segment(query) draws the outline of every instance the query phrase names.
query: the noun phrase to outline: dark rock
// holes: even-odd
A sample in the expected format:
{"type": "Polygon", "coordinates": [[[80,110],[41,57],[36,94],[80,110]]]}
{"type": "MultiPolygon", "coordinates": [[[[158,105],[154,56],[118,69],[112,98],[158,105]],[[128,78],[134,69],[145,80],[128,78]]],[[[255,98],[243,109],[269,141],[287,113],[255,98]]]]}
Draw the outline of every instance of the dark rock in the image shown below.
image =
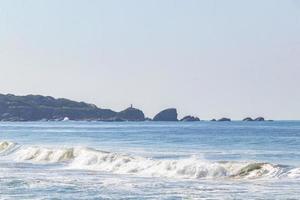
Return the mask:
{"type": "Polygon", "coordinates": [[[124,121],[145,121],[145,117],[143,112],[141,110],[131,107],[128,108],[116,114],[116,118],[119,119],[120,119],[124,121]]]}
{"type": "Polygon", "coordinates": [[[45,120],[49,121],[60,120],[64,119],[66,117],[72,120],[103,120],[115,117],[116,112],[108,109],[103,109],[99,108],[95,105],[82,102],[78,102],[66,99],[56,99],[52,97],[46,96],[37,95],[17,96],[9,94],[7,95],[0,94],[0,121],[34,121],[45,120]]]}
{"type": "Polygon", "coordinates": [[[218,121],[216,119],[212,119],[211,121],[218,121]]]}
{"type": "Polygon", "coordinates": [[[201,120],[197,117],[191,116],[187,116],[183,117],[180,121],[199,121],[201,120]]]}
{"type": "Polygon", "coordinates": [[[226,121],[231,121],[231,119],[229,118],[220,118],[222,119],[217,120],[221,122],[226,121]]]}
{"type": "Polygon", "coordinates": [[[266,120],[262,117],[257,117],[259,118],[254,119],[254,121],[264,121],[266,120]]]}
{"type": "Polygon", "coordinates": [[[177,117],[178,113],[177,115],[177,110],[174,108],[168,108],[170,109],[166,109],[158,113],[153,119],[153,121],[178,121],[177,117]]]}
{"type": "Polygon", "coordinates": [[[147,118],[146,116],[145,121],[152,121],[152,119],[148,117],[147,118]]]}
{"type": "Polygon", "coordinates": [[[255,121],[250,117],[246,117],[248,118],[244,118],[243,121],[255,121]]]}

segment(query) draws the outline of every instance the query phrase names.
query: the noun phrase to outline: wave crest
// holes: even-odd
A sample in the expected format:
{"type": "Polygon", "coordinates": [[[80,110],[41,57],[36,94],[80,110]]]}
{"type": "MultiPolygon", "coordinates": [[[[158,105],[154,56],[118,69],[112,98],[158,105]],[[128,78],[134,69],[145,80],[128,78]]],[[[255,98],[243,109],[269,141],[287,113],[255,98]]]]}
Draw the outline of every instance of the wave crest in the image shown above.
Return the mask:
{"type": "MultiPolygon", "coordinates": [[[[158,160],[136,156],[130,156],[125,154],[102,151],[89,148],[51,148],[18,146],[20,147],[10,152],[11,157],[18,162],[49,163],[66,163],[65,168],[69,169],[84,170],[92,170],[109,172],[119,174],[132,174],[142,176],[176,178],[190,178],[194,179],[209,178],[228,178],[249,179],[266,178],[279,177],[284,175],[290,178],[300,178],[300,168],[295,168],[292,170],[286,170],[282,167],[268,163],[248,162],[213,162],[197,159],[195,156],[187,159],[171,160],[158,160]]],[[[17,144],[9,142],[0,142],[0,153],[6,152],[17,144]]]]}
{"type": "Polygon", "coordinates": [[[3,154],[7,153],[9,151],[15,147],[16,145],[16,143],[5,141],[0,141],[0,155],[3,154]]]}
{"type": "Polygon", "coordinates": [[[27,148],[22,148],[16,152],[16,156],[15,160],[20,161],[26,161],[45,162],[55,163],[59,162],[71,160],[74,158],[74,152],[73,148],[59,149],[54,149],[35,147],[25,147],[27,148]]]}

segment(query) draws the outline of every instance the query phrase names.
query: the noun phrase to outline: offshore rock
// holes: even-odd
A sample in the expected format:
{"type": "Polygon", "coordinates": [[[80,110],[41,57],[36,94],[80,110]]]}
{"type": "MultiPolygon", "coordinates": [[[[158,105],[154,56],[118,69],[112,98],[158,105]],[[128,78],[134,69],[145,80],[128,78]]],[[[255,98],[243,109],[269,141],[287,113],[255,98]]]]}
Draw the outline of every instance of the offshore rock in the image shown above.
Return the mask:
{"type": "Polygon", "coordinates": [[[222,118],[217,121],[223,122],[226,121],[231,121],[231,119],[229,118],[222,118]]]}
{"type": "Polygon", "coordinates": [[[145,121],[145,117],[144,113],[141,110],[131,107],[128,108],[116,114],[116,119],[122,120],[125,121],[145,121]]]}
{"type": "Polygon", "coordinates": [[[244,118],[243,121],[255,121],[250,117],[246,117],[248,118],[244,118]]]}
{"type": "Polygon", "coordinates": [[[264,121],[266,120],[262,117],[257,117],[259,118],[254,119],[254,121],[264,121]]]}
{"type": "Polygon", "coordinates": [[[199,121],[201,120],[197,117],[191,116],[189,115],[184,117],[179,121],[199,121]]]}
{"type": "Polygon", "coordinates": [[[178,121],[177,116],[178,116],[177,111],[175,108],[168,108],[170,109],[166,109],[158,113],[153,119],[153,121],[178,121]]]}

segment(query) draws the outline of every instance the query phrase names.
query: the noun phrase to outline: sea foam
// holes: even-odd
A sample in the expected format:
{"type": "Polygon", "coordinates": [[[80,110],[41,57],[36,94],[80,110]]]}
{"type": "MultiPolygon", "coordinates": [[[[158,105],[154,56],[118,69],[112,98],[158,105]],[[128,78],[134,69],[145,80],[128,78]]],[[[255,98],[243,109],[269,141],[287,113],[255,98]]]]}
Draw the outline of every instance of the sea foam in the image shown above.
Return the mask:
{"type": "Polygon", "coordinates": [[[4,155],[10,157],[17,162],[29,162],[38,164],[57,163],[61,163],[65,169],[87,170],[102,171],[118,174],[132,174],[137,176],[154,177],[179,178],[197,179],[206,178],[214,178],[250,179],[282,177],[295,178],[300,178],[300,168],[295,168],[288,170],[281,166],[269,163],[251,162],[236,162],[232,161],[214,162],[199,159],[195,157],[191,157],[186,159],[154,159],[137,156],[132,156],[124,154],[97,150],[95,149],[82,147],[68,148],[50,148],[34,146],[23,146],[19,145],[17,149],[15,143],[5,141],[0,143],[0,155],[4,155]],[[12,149],[16,149],[13,151],[8,151],[12,149]],[[10,153],[2,154],[5,152],[9,152],[10,153]]]}
{"type": "Polygon", "coordinates": [[[16,143],[5,141],[0,141],[0,155],[4,154],[8,152],[13,149],[16,145],[16,143]]]}

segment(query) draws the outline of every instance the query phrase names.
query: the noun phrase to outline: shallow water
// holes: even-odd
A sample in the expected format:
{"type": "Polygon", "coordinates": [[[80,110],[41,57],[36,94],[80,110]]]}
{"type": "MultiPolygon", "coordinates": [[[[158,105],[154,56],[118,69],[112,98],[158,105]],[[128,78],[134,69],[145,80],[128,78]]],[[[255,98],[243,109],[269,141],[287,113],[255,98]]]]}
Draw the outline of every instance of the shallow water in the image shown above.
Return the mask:
{"type": "Polygon", "coordinates": [[[0,122],[0,199],[7,199],[300,199],[300,121],[282,121],[280,122],[194,122],[190,123],[152,122],[131,123],[127,122],[117,123],[91,122],[36,122],[24,123],[0,122]]]}

